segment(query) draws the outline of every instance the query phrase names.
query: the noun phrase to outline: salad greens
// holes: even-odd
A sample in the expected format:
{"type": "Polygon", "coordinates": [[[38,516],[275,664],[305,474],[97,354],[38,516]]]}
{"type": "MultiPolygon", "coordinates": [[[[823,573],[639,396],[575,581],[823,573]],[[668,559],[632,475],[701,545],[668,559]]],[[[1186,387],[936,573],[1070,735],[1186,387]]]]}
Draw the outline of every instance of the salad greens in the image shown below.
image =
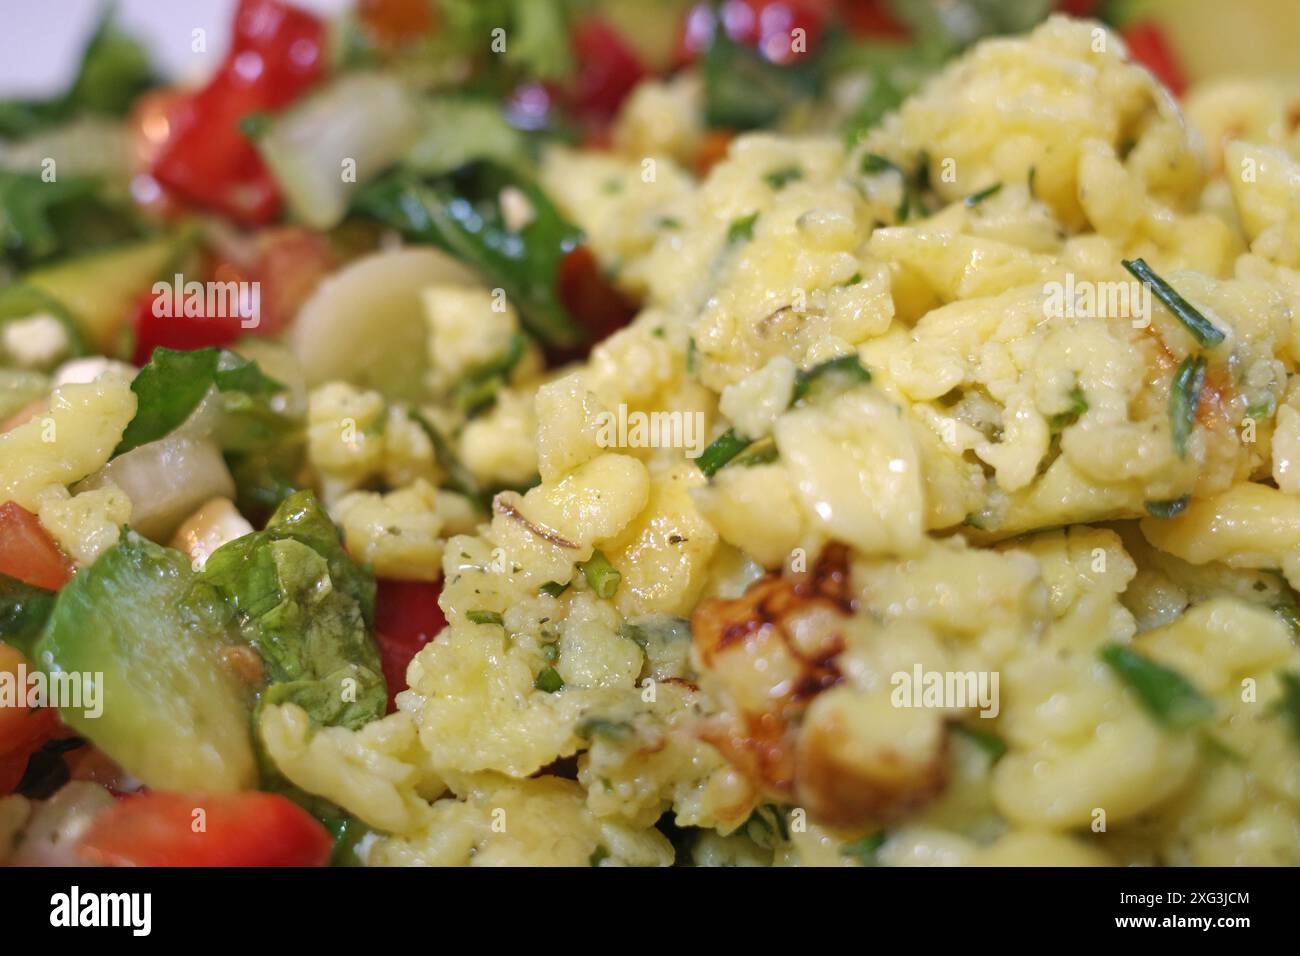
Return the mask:
{"type": "Polygon", "coordinates": [[[536,184],[498,163],[480,160],[441,177],[422,178],[402,169],[394,172],[365,187],[356,198],[354,210],[395,229],[409,240],[437,245],[479,272],[487,283],[504,289],[529,331],[551,346],[568,347],[579,345],[585,336],[560,299],[557,284],[562,259],[582,241],[579,229],[568,223],[536,184]],[[503,190],[513,190],[530,207],[532,218],[523,224],[509,222],[502,208],[503,190]]]}
{"type": "Polygon", "coordinates": [[[35,641],[39,638],[53,608],[57,594],[28,584],[0,573],[0,641],[16,648],[30,659],[35,641]]]}
{"type": "Polygon", "coordinates": [[[147,56],[139,43],[117,30],[113,24],[111,8],[101,19],[84,51],[78,73],[69,89],[61,96],[46,100],[0,100],[0,138],[19,139],[61,123],[82,112],[118,116],[124,116],[138,95],[154,83],[155,78],[147,56]]]}

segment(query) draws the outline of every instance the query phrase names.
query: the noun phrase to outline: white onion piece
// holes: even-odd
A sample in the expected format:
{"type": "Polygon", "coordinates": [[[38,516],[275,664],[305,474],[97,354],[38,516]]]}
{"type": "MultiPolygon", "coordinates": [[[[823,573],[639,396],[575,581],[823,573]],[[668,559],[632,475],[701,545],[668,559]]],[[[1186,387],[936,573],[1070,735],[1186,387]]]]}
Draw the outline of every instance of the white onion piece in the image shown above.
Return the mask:
{"type": "Polygon", "coordinates": [[[420,291],[434,284],[479,284],[474,273],[441,251],[422,247],[382,251],[363,257],[321,283],[301,309],[287,341],[301,363],[309,386],[340,379],[375,389],[395,398],[420,398],[428,363],[427,331],[420,291]]]}
{"type": "Polygon", "coordinates": [[[234,497],[236,486],[215,443],[176,433],[160,440],[143,445],[118,457],[78,485],[75,490],[80,491],[114,484],[128,496],[132,503],[131,526],[150,539],[163,543],[170,540],[180,524],[202,504],[214,497],[234,497]]]}
{"type": "Polygon", "coordinates": [[[88,781],[75,780],[66,784],[49,799],[36,805],[33,813],[21,835],[19,843],[10,863],[15,866],[87,866],[86,862],[77,855],[77,847],[95,818],[114,805],[115,800],[105,788],[88,781]]]}

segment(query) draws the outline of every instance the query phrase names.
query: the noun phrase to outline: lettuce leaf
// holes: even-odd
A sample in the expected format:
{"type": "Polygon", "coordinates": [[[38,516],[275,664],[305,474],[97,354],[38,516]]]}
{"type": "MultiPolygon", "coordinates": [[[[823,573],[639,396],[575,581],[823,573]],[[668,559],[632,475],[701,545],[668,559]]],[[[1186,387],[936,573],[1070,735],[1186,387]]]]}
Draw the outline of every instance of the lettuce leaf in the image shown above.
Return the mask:
{"type": "Polygon", "coordinates": [[[118,455],[144,444],[165,437],[185,422],[213,388],[221,398],[224,415],[219,438],[223,449],[245,450],[263,446],[278,437],[285,423],[270,403],[271,397],[284,390],[283,385],[263,373],[258,365],[224,349],[212,348],[184,352],[158,347],[147,365],[138,373],[131,386],[138,399],[137,413],[128,425],[114,454],[118,455]]]}
{"type": "Polygon", "coordinates": [[[30,585],[0,573],[0,641],[16,648],[30,659],[32,655],[32,649],[52,611],[57,597],[57,593],[30,585]]]}
{"type": "Polygon", "coordinates": [[[387,694],[377,648],[371,635],[374,617],[375,582],[371,574],[346,555],[336,529],[310,492],[300,491],[287,498],[264,529],[230,542],[212,554],[199,578],[217,590],[238,613],[242,637],[262,655],[268,681],[258,706],[291,701],[303,707],[316,724],[356,728],[384,714],[387,694]]]}
{"type": "Polygon", "coordinates": [[[529,331],[550,346],[562,347],[578,346],[586,336],[560,300],[558,285],[559,268],[564,257],[581,242],[582,232],[566,221],[542,190],[534,183],[505,166],[485,160],[472,163],[442,176],[422,178],[407,170],[399,170],[369,184],[357,196],[353,209],[398,231],[408,240],[437,245],[480,274],[489,284],[503,288],[529,331]],[[516,188],[530,203],[535,216],[517,231],[508,225],[500,204],[502,189],[516,188]]]}

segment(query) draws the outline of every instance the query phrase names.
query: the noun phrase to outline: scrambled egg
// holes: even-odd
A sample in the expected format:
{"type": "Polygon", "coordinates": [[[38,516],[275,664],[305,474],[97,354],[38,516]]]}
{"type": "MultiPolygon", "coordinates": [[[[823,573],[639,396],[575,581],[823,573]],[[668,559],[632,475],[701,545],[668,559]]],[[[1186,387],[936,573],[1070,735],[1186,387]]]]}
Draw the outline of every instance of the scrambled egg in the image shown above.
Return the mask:
{"type": "MultiPolygon", "coordinates": [[[[310,394],[309,460],[352,553],[390,575],[443,581],[447,629],[412,660],[398,712],[360,730],[314,729],[294,705],[265,707],[259,731],[269,757],[295,786],[330,799],[379,832],[366,851],[370,864],[779,865],[1300,864],[1300,752],[1283,705],[1300,653],[1284,612],[1300,577],[1300,142],[1286,125],[1282,94],[1258,84],[1226,84],[1191,95],[1185,120],[1167,93],[1100,26],[1053,18],[1026,37],[988,40],[954,63],[853,148],[832,139],[748,134],[698,183],[678,163],[699,134],[687,85],[647,86],[630,100],[606,154],[552,148],[540,173],[546,188],[644,310],[581,364],[545,374],[535,356],[517,366],[495,407],[467,425],[442,403],[421,411],[453,436],[463,465],[483,484],[532,488],[498,493],[486,519],[454,492],[414,410],[349,384],[327,384],[310,394]],[[732,429],[769,453],[707,474],[678,447],[604,447],[594,422],[618,409],[700,416],[711,440],[732,429]],[[1214,326],[1222,340],[1207,344],[1161,301],[1102,315],[1044,308],[1052,288],[1134,282],[1120,262],[1141,258],[1214,326]],[[897,673],[997,674],[995,705],[898,706],[891,693],[897,673]],[[1194,727],[1163,719],[1110,650],[1178,675],[1207,709],[1194,727]],[[816,401],[795,401],[809,368],[854,355],[871,378],[816,401]],[[700,833],[676,848],[655,824],[664,815],[700,833]],[[378,475],[397,492],[359,491],[378,475]],[[1184,373],[1200,376],[1188,409],[1184,373]]],[[[436,386],[493,354],[518,330],[514,312],[493,312],[486,293],[437,288],[428,292],[436,386]]],[[[86,461],[46,459],[36,419],[17,430],[25,451],[0,464],[0,484],[18,501],[96,524],[120,518],[115,501],[41,498],[42,488],[82,477],[112,449],[87,445],[86,461]]],[[[57,392],[49,416],[68,430],[131,416],[130,393],[109,378],[57,392]]]]}

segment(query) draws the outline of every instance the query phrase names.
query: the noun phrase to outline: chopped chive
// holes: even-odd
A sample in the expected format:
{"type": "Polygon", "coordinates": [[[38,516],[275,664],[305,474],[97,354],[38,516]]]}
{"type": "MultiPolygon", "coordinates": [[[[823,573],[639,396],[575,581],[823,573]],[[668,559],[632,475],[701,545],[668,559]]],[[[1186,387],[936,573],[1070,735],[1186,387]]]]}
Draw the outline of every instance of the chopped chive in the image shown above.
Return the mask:
{"type": "Polygon", "coordinates": [[[467,618],[471,623],[478,624],[503,625],[503,618],[501,614],[497,612],[485,610],[472,610],[467,612],[467,618]]]}
{"type": "Polygon", "coordinates": [[[964,205],[969,208],[977,205],[1000,192],[1003,184],[1000,181],[990,186],[976,192],[968,196],[964,200],[964,205]]]}
{"type": "Polygon", "coordinates": [[[651,334],[655,337],[662,339],[666,337],[666,331],[661,325],[652,330],[651,334]]]}
{"type": "Polygon", "coordinates": [[[485,513],[489,510],[486,498],[476,480],[456,454],[450,443],[440,431],[419,412],[412,410],[409,415],[422,429],[430,439],[437,464],[448,474],[447,484],[455,491],[468,498],[480,513],[485,513]]]}
{"type": "Polygon", "coordinates": [[[960,723],[951,724],[951,729],[968,740],[990,756],[992,763],[998,760],[1008,751],[1008,745],[1002,737],[992,732],[977,730],[960,723]]]}
{"type": "Polygon", "coordinates": [[[1180,674],[1123,645],[1110,643],[1100,652],[1101,659],[1136,693],[1141,704],[1158,722],[1171,729],[1187,729],[1210,716],[1214,710],[1213,704],[1180,674]]]}
{"type": "Polygon", "coordinates": [[[1036,198],[1036,166],[1031,166],[1028,172],[1028,190],[1031,198],[1036,198]]]}
{"type": "Polygon", "coordinates": [[[978,530],[989,530],[988,526],[983,517],[979,513],[973,512],[966,515],[962,522],[962,525],[974,528],[978,530]]]}
{"type": "Polygon", "coordinates": [[[737,435],[733,429],[729,429],[710,444],[697,459],[697,464],[706,477],[711,477],[752,443],[749,439],[737,435]]]}
{"type": "Polygon", "coordinates": [[[733,245],[746,241],[753,240],[754,228],[759,216],[758,211],[749,215],[733,221],[727,231],[727,244],[733,245]]]}
{"type": "Polygon", "coordinates": [[[637,624],[625,623],[619,626],[619,636],[635,643],[644,650],[649,645],[649,637],[645,629],[637,624]]]}
{"type": "Polygon", "coordinates": [[[587,562],[583,563],[580,567],[588,584],[598,597],[604,599],[612,598],[617,591],[621,578],[621,574],[598,549],[587,562]]]}
{"type": "Polygon", "coordinates": [[[863,282],[863,276],[861,272],[855,272],[851,277],[841,284],[841,287],[851,287],[863,282]]]}
{"type": "Polygon", "coordinates": [[[1180,458],[1185,457],[1187,443],[1194,429],[1196,412],[1204,382],[1206,362],[1203,356],[1189,357],[1180,366],[1174,377],[1170,395],[1169,410],[1173,443],[1180,458]]]}
{"type": "Polygon", "coordinates": [[[656,221],[657,228],[668,230],[677,230],[681,228],[681,222],[674,217],[668,216],[661,216],[656,221]]]}
{"type": "Polygon", "coordinates": [[[588,717],[580,721],[576,726],[574,732],[581,739],[590,740],[597,736],[603,737],[614,742],[622,742],[630,739],[633,734],[633,728],[631,724],[625,721],[618,721],[597,717],[588,717]]]}
{"type": "Polygon", "coordinates": [[[1171,519],[1185,510],[1190,500],[1190,496],[1185,495],[1178,498],[1161,501],[1145,501],[1144,508],[1151,517],[1164,520],[1171,519]]]}
{"type": "Polygon", "coordinates": [[[1052,432],[1058,432],[1073,424],[1090,408],[1086,395],[1079,386],[1075,385],[1069,393],[1070,405],[1065,411],[1052,415],[1049,419],[1049,426],[1052,432]]]}
{"type": "Polygon", "coordinates": [[[766,182],[775,192],[783,189],[785,185],[793,181],[797,181],[803,179],[803,170],[797,166],[792,165],[771,171],[764,176],[766,182]]]}
{"type": "Polygon", "coordinates": [[[873,153],[866,153],[863,158],[861,165],[861,171],[868,175],[874,175],[889,171],[894,171],[902,174],[902,169],[896,164],[881,155],[873,153]]]}
{"type": "Polygon", "coordinates": [[[847,857],[857,860],[861,866],[875,866],[879,865],[877,854],[886,839],[885,831],[880,831],[842,845],[839,852],[841,856],[847,857]]]}
{"type": "Polygon", "coordinates": [[[553,664],[558,660],[559,654],[558,646],[554,643],[544,643],[541,647],[541,653],[543,657],[549,664],[553,664]]]}
{"type": "Polygon", "coordinates": [[[608,851],[603,844],[597,846],[595,850],[589,855],[589,865],[592,867],[598,867],[603,860],[607,859],[610,855],[608,851]]]}
{"type": "Polygon", "coordinates": [[[548,666],[539,672],[534,682],[534,688],[547,693],[555,693],[564,687],[564,682],[557,670],[553,667],[548,666]]]}
{"type": "Polygon", "coordinates": [[[686,356],[686,371],[690,374],[695,374],[698,367],[698,346],[693,336],[688,341],[686,356]]]}
{"type": "Polygon", "coordinates": [[[779,453],[774,440],[771,436],[765,436],[764,438],[754,441],[732,460],[731,465],[749,467],[770,463],[778,459],[779,453]]]}
{"type": "Polygon", "coordinates": [[[1278,674],[1282,689],[1282,697],[1277,704],[1278,708],[1288,723],[1295,741],[1300,745],[1300,673],[1288,671],[1283,671],[1278,674]]]}
{"type": "Polygon", "coordinates": [[[857,355],[852,352],[829,360],[807,370],[798,372],[791,402],[799,402],[805,399],[823,397],[833,392],[837,393],[857,385],[869,383],[872,379],[869,370],[862,366],[857,355]]]}
{"type": "Polygon", "coordinates": [[[1207,348],[1220,344],[1226,335],[1174,290],[1168,283],[1157,275],[1142,258],[1121,261],[1127,271],[1142,282],[1150,286],[1152,292],[1178,320],[1185,325],[1200,345],[1207,348]]]}
{"type": "Polygon", "coordinates": [[[562,594],[569,588],[570,583],[561,583],[552,581],[544,584],[539,587],[539,592],[554,598],[558,598],[562,594]]]}

